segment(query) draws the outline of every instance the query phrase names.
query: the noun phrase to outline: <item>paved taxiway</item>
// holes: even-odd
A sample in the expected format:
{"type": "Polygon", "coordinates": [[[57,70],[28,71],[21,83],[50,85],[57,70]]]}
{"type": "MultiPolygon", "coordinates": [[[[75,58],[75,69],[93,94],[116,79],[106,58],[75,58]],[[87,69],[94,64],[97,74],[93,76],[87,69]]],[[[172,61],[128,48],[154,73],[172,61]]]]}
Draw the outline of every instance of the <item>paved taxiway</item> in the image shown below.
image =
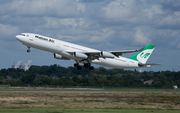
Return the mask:
{"type": "Polygon", "coordinates": [[[15,91],[11,90],[13,91],[0,91],[1,92],[22,92],[26,93],[30,92],[35,93],[154,93],[169,94],[180,94],[180,92],[135,92],[131,91],[133,92],[129,91],[47,91],[49,90],[45,91],[21,91],[13,90],[15,91]]]}

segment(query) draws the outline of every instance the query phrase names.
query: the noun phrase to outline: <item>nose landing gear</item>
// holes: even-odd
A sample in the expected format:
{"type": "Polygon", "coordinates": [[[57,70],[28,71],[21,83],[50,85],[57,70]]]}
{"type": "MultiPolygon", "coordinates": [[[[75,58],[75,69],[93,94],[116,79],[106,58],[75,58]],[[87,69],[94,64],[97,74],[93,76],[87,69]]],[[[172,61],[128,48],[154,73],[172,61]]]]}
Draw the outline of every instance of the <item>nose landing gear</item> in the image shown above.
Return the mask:
{"type": "Polygon", "coordinates": [[[28,54],[30,51],[30,47],[27,46],[28,50],[27,49],[28,54]]]}

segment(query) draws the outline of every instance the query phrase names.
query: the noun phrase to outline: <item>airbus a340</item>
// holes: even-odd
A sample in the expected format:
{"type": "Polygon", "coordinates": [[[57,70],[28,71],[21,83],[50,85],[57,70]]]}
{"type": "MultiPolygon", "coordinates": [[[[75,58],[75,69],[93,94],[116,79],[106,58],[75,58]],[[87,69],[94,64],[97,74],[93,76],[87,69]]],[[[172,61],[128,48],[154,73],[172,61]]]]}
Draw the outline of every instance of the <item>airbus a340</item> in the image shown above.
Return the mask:
{"type": "Polygon", "coordinates": [[[138,50],[134,50],[114,51],[101,51],[86,47],[78,45],[63,41],[48,37],[37,34],[29,33],[20,33],[22,34],[16,36],[16,39],[26,46],[28,48],[27,52],[30,52],[30,47],[46,51],[53,53],[55,59],[68,60],[72,59],[76,61],[77,62],[73,65],[79,70],[83,69],[81,68],[83,67],[78,64],[80,63],[84,64],[83,66],[87,68],[91,69],[95,68],[90,64],[96,64],[108,67],[115,68],[128,69],[144,67],[149,67],[152,65],[160,65],[158,64],[146,64],[147,61],[153,51],[155,47],[155,46],[150,44],[144,48],[142,48],[138,50]],[[120,55],[127,53],[131,53],[132,52],[139,52],[134,55],[135,56],[125,58],[120,55]]]}

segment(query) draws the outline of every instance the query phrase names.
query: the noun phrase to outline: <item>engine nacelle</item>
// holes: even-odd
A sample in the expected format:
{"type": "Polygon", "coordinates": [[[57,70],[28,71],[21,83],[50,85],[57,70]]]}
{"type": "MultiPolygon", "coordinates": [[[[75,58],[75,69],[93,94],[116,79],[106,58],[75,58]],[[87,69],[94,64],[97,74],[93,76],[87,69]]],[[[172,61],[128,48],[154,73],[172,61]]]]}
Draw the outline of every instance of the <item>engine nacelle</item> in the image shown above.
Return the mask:
{"type": "Polygon", "coordinates": [[[54,53],[54,58],[64,60],[71,60],[67,58],[62,56],[63,55],[61,55],[54,53]]]}
{"type": "Polygon", "coordinates": [[[88,57],[86,54],[78,52],[74,52],[74,56],[81,59],[87,59],[88,57]]]}
{"type": "Polygon", "coordinates": [[[101,51],[101,56],[104,58],[114,58],[116,56],[111,53],[103,51],[101,51]]]}

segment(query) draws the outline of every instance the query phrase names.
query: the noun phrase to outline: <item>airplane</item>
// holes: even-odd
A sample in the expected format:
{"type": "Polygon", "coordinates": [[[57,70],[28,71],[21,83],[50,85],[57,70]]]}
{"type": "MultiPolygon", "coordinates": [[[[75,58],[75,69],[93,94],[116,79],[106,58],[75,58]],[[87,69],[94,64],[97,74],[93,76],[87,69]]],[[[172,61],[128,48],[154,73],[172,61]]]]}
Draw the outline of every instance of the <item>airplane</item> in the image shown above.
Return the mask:
{"type": "Polygon", "coordinates": [[[68,60],[72,59],[76,61],[77,62],[73,65],[79,70],[83,69],[82,68],[82,66],[78,63],[82,63],[85,68],[89,68],[91,70],[95,68],[90,64],[96,64],[112,68],[125,69],[129,69],[145,67],[149,67],[152,65],[162,65],[160,64],[146,64],[147,61],[153,51],[155,47],[156,46],[150,44],[147,46],[137,50],[133,50],[113,51],[101,51],[94,49],[86,47],[71,43],[56,39],[41,35],[32,33],[20,33],[22,34],[16,36],[16,39],[27,47],[27,52],[30,52],[30,47],[53,53],[54,58],[64,60],[68,60]],[[133,56],[125,58],[121,56],[126,53],[131,53],[134,52],[138,52],[133,56]]]}

